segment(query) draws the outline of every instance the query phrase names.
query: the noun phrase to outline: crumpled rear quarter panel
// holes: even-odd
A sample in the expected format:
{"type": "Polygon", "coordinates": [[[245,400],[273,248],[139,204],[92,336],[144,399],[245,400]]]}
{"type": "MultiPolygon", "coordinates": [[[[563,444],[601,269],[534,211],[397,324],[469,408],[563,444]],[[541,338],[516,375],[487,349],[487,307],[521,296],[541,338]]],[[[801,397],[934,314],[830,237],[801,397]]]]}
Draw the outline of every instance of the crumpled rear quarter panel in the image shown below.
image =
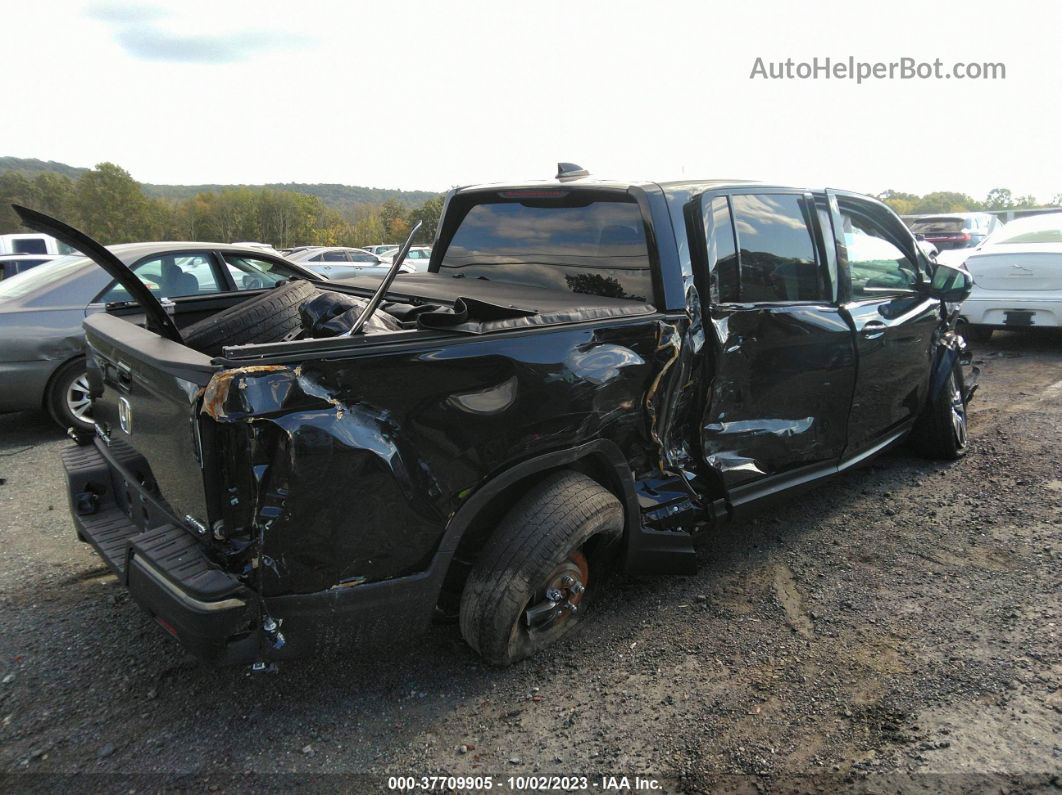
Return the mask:
{"type": "Polygon", "coordinates": [[[427,568],[450,518],[479,485],[518,461],[599,438],[612,439],[635,466],[655,459],[644,399],[660,368],[661,323],[651,320],[597,328],[570,328],[456,341],[377,355],[230,370],[216,377],[204,396],[204,413],[218,421],[221,448],[250,451],[250,459],[240,462],[229,456],[226,480],[253,492],[253,503],[232,511],[260,533],[262,590],[266,595],[309,592],[408,574],[427,568]]]}

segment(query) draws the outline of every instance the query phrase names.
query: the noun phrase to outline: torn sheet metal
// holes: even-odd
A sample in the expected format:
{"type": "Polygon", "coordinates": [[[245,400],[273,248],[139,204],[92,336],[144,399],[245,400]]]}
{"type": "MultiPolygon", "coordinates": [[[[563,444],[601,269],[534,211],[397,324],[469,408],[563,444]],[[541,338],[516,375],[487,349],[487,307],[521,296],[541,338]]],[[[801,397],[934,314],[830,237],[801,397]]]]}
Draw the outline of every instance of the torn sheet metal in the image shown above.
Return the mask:
{"type": "Polygon", "coordinates": [[[237,465],[255,476],[227,473],[226,481],[246,483],[236,505],[226,504],[226,527],[253,529],[262,551],[257,570],[266,594],[322,591],[347,582],[372,583],[422,570],[440,544],[448,519],[478,486],[521,460],[602,438],[613,440],[636,464],[652,460],[642,397],[659,369],[657,322],[604,329],[556,329],[521,337],[503,337],[396,350],[388,356],[307,360],[294,366],[264,365],[233,369],[214,376],[204,393],[202,415],[217,423],[218,440],[229,449],[251,449],[250,459],[237,465]]]}

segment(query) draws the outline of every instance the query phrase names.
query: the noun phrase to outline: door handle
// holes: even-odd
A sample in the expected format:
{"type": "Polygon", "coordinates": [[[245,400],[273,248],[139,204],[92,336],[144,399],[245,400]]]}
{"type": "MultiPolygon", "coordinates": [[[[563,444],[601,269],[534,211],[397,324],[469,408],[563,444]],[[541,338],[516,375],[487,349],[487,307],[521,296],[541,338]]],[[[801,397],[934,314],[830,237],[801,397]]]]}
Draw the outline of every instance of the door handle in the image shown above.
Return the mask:
{"type": "Polygon", "coordinates": [[[886,324],[880,321],[870,321],[866,323],[862,329],[863,336],[867,339],[876,339],[882,336],[887,328],[886,324]]]}

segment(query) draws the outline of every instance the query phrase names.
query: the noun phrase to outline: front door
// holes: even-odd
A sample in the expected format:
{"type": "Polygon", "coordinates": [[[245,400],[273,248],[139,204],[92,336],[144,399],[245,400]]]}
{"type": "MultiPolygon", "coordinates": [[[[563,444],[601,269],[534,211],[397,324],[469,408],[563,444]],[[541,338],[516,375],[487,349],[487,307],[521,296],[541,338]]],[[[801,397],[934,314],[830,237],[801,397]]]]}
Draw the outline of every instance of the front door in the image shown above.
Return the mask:
{"type": "Polygon", "coordinates": [[[929,384],[934,335],[940,321],[940,302],[929,298],[924,289],[926,276],[913,236],[893,213],[878,203],[863,198],[830,192],[830,203],[842,277],[848,292],[842,308],[850,317],[856,334],[857,376],[847,434],[846,458],[851,458],[887,442],[909,427],[922,407],[929,384]]]}
{"type": "Polygon", "coordinates": [[[696,240],[705,246],[699,257],[707,299],[708,335],[712,354],[700,432],[703,463],[722,485],[731,504],[737,506],[819,470],[835,466],[844,449],[846,424],[855,375],[855,357],[851,330],[835,300],[836,258],[832,240],[822,238],[814,198],[808,193],[771,191],[702,196],[699,209],[704,234],[697,230],[696,240]]]}

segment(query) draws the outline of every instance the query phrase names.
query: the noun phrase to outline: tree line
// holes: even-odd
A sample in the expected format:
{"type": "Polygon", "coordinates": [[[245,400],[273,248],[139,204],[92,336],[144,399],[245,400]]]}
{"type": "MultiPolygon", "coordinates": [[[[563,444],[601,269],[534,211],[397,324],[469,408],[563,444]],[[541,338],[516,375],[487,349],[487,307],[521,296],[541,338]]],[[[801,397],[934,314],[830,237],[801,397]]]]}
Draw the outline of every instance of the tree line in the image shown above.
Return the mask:
{"type": "Polygon", "coordinates": [[[876,196],[900,215],[940,213],[976,212],[998,210],[1023,209],[1046,206],[1062,207],[1062,193],[1056,194],[1051,201],[1045,204],[1031,195],[1014,196],[1008,188],[995,188],[989,192],[984,200],[978,200],[964,193],[943,191],[929,193],[921,196],[890,189],[876,196]]]}
{"type": "MultiPolygon", "coordinates": [[[[154,240],[214,241],[219,242],[260,241],[281,248],[315,244],[320,245],[362,246],[385,242],[400,243],[417,221],[424,221],[416,242],[429,243],[434,237],[444,198],[438,194],[413,207],[391,198],[381,203],[351,202],[336,208],[325,203],[319,196],[267,187],[234,187],[200,192],[188,198],[173,198],[151,195],[126,171],[113,163],[103,163],[74,177],[50,171],[0,173],[0,234],[24,231],[10,207],[12,203],[23,204],[63,220],[106,244],[154,240]]],[[[901,215],[1015,209],[1043,206],[1032,195],[1014,196],[1007,188],[996,188],[981,201],[959,192],[933,192],[922,196],[889,189],[877,196],[901,215]]],[[[1055,195],[1049,205],[1062,207],[1062,193],[1055,195]]]]}
{"type": "Polygon", "coordinates": [[[49,171],[30,175],[15,171],[0,173],[0,234],[24,231],[10,205],[19,203],[58,218],[105,244],[158,240],[212,241],[217,242],[259,241],[281,248],[308,245],[358,246],[403,241],[416,221],[424,221],[416,240],[422,244],[433,240],[444,198],[439,194],[412,208],[392,198],[378,204],[352,203],[339,209],[326,205],[319,196],[269,188],[241,187],[203,192],[181,200],[148,195],[129,173],[113,163],[102,163],[74,178],[49,171]]]}

